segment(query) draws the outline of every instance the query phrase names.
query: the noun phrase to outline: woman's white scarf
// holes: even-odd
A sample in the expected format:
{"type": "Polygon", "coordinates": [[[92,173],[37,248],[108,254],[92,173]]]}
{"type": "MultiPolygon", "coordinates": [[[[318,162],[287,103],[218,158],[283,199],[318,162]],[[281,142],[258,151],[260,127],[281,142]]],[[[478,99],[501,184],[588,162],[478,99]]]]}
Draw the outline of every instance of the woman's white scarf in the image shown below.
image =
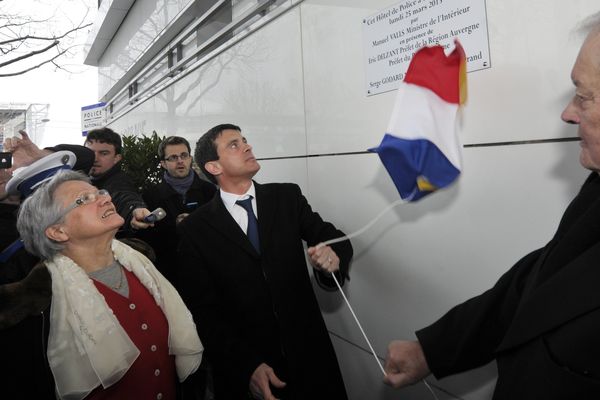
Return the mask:
{"type": "MultiPolygon", "coordinates": [[[[58,255],[46,263],[52,278],[52,300],[50,316],[50,328],[47,355],[55,380],[58,397],[66,399],[82,399],[98,386],[109,387],[123,377],[140,353],[126,333],[86,272],[66,256],[58,255]]],[[[198,336],[191,314],[175,289],[156,269],[144,255],[116,240],[112,241],[112,250],[116,259],[128,270],[132,272],[149,291],[165,315],[169,325],[169,353],[175,356],[176,368],[179,379],[183,381],[199,367],[202,357],[203,347],[198,336]]]]}

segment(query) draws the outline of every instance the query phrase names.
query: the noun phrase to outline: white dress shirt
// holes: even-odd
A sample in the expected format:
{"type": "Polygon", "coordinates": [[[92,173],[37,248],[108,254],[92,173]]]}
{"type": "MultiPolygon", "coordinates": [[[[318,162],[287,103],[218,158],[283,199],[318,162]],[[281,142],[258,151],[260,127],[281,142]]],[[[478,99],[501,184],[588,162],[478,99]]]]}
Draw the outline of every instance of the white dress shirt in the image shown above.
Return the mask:
{"type": "Polygon", "coordinates": [[[248,218],[248,213],[244,208],[235,202],[239,200],[244,200],[251,196],[252,198],[252,207],[255,215],[258,221],[258,217],[254,184],[252,183],[250,187],[246,193],[242,195],[235,194],[226,192],[220,189],[220,196],[227,210],[242,230],[243,232],[247,234],[248,218]]]}

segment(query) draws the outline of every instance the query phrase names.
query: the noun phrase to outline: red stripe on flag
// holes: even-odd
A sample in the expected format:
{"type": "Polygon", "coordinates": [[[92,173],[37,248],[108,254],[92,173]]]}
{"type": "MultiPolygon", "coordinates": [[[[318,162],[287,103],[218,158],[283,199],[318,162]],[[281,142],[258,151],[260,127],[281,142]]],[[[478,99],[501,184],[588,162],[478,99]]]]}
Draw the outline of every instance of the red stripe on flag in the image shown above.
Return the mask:
{"type": "Polygon", "coordinates": [[[461,64],[464,72],[465,62],[465,53],[460,43],[456,40],[454,49],[447,57],[442,46],[424,47],[417,51],[414,55],[405,77],[404,82],[413,84],[430,89],[447,102],[461,104],[460,82],[461,64]]]}

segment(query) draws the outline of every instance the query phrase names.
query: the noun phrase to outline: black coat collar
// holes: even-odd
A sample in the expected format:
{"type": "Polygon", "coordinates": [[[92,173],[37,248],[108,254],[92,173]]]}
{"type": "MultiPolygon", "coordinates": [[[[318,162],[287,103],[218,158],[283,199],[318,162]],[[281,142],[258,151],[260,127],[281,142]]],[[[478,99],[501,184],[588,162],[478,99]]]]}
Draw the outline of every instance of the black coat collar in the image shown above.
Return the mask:
{"type": "Polygon", "coordinates": [[[95,186],[100,187],[106,183],[110,178],[117,174],[121,172],[121,161],[119,161],[108,170],[102,175],[98,177],[92,177],[92,181],[95,186]]]}
{"type": "Polygon", "coordinates": [[[587,180],[579,194],[567,208],[556,234],[545,250],[544,258],[535,265],[527,288],[512,322],[497,351],[502,351],[524,343],[567,322],[571,319],[600,307],[600,180],[594,172],[587,180]]]}
{"type": "Polygon", "coordinates": [[[501,351],[520,345],[577,317],[600,307],[600,243],[593,246],[580,256],[563,268],[558,271],[550,278],[532,290],[531,294],[524,299],[500,345],[497,350],[501,351]]]}

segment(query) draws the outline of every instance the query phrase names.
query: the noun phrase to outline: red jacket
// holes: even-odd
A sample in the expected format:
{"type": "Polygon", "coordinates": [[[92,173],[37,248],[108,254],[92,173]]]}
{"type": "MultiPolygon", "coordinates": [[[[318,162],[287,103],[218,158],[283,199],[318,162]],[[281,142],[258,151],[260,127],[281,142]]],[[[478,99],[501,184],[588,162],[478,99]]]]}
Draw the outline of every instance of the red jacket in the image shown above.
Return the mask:
{"type": "Polygon", "coordinates": [[[169,331],[166,317],[149,292],[131,272],[124,270],[129,286],[129,298],[124,297],[101,283],[94,281],[99,291],[105,298],[108,305],[113,311],[125,331],[140,351],[139,356],[124,376],[117,383],[106,389],[97,388],[86,398],[95,400],[102,399],[175,399],[177,378],[176,373],[174,356],[169,355],[168,340],[169,331]]]}

